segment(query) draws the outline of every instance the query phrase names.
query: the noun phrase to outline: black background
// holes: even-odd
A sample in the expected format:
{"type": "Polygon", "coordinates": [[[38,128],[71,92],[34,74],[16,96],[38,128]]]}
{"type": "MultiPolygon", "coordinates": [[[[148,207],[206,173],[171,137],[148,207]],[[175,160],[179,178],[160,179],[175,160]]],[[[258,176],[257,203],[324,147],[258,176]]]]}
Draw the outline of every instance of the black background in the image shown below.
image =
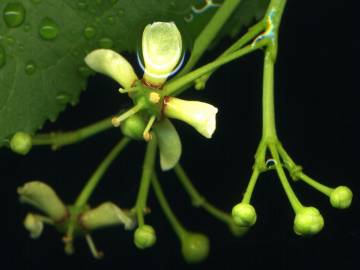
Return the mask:
{"type": "MultiPolygon", "coordinates": [[[[119,132],[114,129],[76,145],[66,147],[55,153],[44,147],[35,148],[27,157],[16,156],[5,149],[0,150],[1,197],[6,199],[2,219],[7,227],[2,232],[3,261],[7,262],[7,269],[30,269],[79,268],[130,269],[144,267],[160,269],[241,269],[268,268],[274,266],[278,269],[332,269],[340,266],[344,269],[356,269],[360,237],[359,216],[358,135],[358,92],[355,75],[359,70],[355,58],[359,48],[358,22],[352,14],[356,8],[350,1],[299,1],[289,0],[281,28],[279,54],[276,70],[276,105],[278,134],[284,145],[297,162],[303,166],[308,174],[331,186],[346,185],[352,188],[354,195],[353,206],[347,210],[336,210],[331,207],[326,197],[302,183],[291,183],[303,204],[317,206],[325,218],[325,227],[321,233],[311,238],[302,238],[295,235],[292,229],[294,215],[276,175],[270,172],[262,176],[256,187],[252,202],[258,212],[258,223],[244,238],[234,239],[225,226],[199,209],[192,208],[187,197],[171,172],[159,176],[172,207],[186,228],[208,234],[211,240],[211,253],[207,261],[199,265],[189,266],[183,262],[178,241],[152,194],[148,201],[153,213],[145,219],[157,229],[158,243],[147,251],[137,251],[132,242],[132,234],[117,227],[97,232],[93,235],[99,249],[105,252],[105,258],[99,262],[92,258],[83,239],[77,240],[75,256],[64,255],[60,235],[50,228],[46,228],[41,238],[33,242],[22,227],[22,221],[28,209],[17,202],[16,187],[28,180],[39,179],[50,183],[65,202],[72,202],[89,176],[119,137],[119,132]]],[[[261,135],[261,106],[262,52],[257,52],[225,66],[215,73],[204,92],[188,91],[181,97],[210,102],[219,108],[217,130],[212,140],[207,140],[186,124],[174,121],[183,141],[182,163],[200,192],[216,205],[228,211],[241,199],[250,175],[254,152],[261,135]]],[[[87,91],[82,94],[80,105],[65,112],[56,124],[48,123],[44,130],[71,130],[111,115],[129,101],[115,91],[117,84],[102,76],[91,77],[87,91]]],[[[93,206],[110,199],[123,207],[132,207],[136,197],[142,163],[144,144],[137,142],[130,145],[111,167],[91,200],[93,206]]],[[[233,42],[229,39],[218,44],[217,49],[207,54],[202,63],[207,63],[233,42]]],[[[128,56],[135,64],[135,56],[128,56]]]]}

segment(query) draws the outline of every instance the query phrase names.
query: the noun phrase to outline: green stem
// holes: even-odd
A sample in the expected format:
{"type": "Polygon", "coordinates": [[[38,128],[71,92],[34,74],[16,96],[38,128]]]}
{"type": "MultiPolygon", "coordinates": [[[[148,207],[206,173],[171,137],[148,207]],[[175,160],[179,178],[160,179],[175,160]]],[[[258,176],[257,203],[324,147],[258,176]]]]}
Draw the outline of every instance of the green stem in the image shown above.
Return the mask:
{"type": "Polygon", "coordinates": [[[331,188],[322,184],[311,178],[305,174],[301,172],[299,175],[299,178],[306,183],[325,195],[330,197],[331,194],[333,190],[333,188],[331,188]]]}
{"type": "Polygon", "coordinates": [[[104,174],[113,161],[127,145],[130,141],[130,139],[126,137],[124,137],[110,152],[101,163],[92,175],[85,186],[76,200],[75,205],[75,207],[80,208],[84,206],[87,202],[93,192],[104,174]]]}
{"type": "Polygon", "coordinates": [[[245,55],[254,51],[266,45],[268,41],[264,40],[257,43],[253,46],[249,45],[237,51],[223,57],[215,60],[191,72],[190,72],[183,76],[170,82],[164,86],[163,91],[163,96],[172,96],[176,91],[176,94],[180,94],[185,89],[181,89],[181,88],[192,82],[201,76],[227,63],[245,55]]]}
{"type": "Polygon", "coordinates": [[[279,155],[276,148],[275,144],[269,144],[269,148],[272,155],[276,162],[275,163],[275,167],[282,185],[289,200],[291,205],[295,212],[296,213],[303,207],[301,203],[292,189],[289,183],[281,164],[279,155]]]}
{"type": "Polygon", "coordinates": [[[185,66],[179,74],[179,76],[187,73],[196,64],[199,59],[208,48],[209,46],[228,19],[237,7],[240,4],[241,0],[226,0],[221,6],[215,14],[210,21],[195,40],[193,50],[192,48],[191,56],[189,60],[185,66]]]}
{"type": "Polygon", "coordinates": [[[60,132],[56,133],[42,134],[35,135],[32,140],[34,145],[52,145],[52,149],[57,149],[62,146],[79,142],[98,133],[103,131],[112,127],[111,118],[107,118],[100,121],[85,127],[79,129],[74,131],[66,132],[62,133],[60,132]]]}
{"type": "Polygon", "coordinates": [[[178,235],[179,239],[181,239],[185,238],[187,234],[187,230],[183,227],[171,209],[161,187],[157,177],[155,173],[154,173],[152,177],[152,185],[159,203],[165,215],[169,221],[176,234],[178,235]]]}
{"type": "Polygon", "coordinates": [[[156,154],[157,140],[155,133],[151,140],[147,144],[147,146],[144,160],[143,165],[141,180],[136,202],[135,207],[137,215],[139,227],[144,226],[144,219],[143,212],[146,207],[147,198],[152,175],[154,172],[154,167],[156,154]]]}
{"type": "Polygon", "coordinates": [[[267,49],[265,53],[264,65],[263,84],[263,96],[262,100],[263,112],[263,132],[262,139],[269,141],[276,141],[277,139],[275,120],[274,97],[274,63],[269,49],[267,49]]]}
{"type": "MultiPolygon", "coordinates": [[[[249,29],[247,33],[245,34],[240,38],[231,46],[220,55],[217,59],[219,59],[242,48],[242,47],[250,41],[254,39],[264,28],[264,21],[262,20],[249,29]]],[[[197,82],[201,83],[201,84],[205,85],[210,76],[216,71],[214,70],[213,70],[209,72],[200,77],[197,82]]]]}
{"type": "Polygon", "coordinates": [[[243,198],[242,201],[244,203],[250,203],[251,197],[255,186],[258,178],[260,174],[260,173],[257,167],[255,165],[255,169],[254,167],[253,172],[249,182],[243,198]]]}
{"type": "Polygon", "coordinates": [[[188,194],[189,195],[192,202],[195,207],[201,207],[216,218],[226,223],[230,226],[234,225],[233,224],[233,220],[231,216],[227,213],[219,209],[206,201],[206,200],[197,190],[194,186],[184,170],[180,164],[177,164],[174,168],[174,170],[180,182],[183,186],[185,190],[188,194]]]}

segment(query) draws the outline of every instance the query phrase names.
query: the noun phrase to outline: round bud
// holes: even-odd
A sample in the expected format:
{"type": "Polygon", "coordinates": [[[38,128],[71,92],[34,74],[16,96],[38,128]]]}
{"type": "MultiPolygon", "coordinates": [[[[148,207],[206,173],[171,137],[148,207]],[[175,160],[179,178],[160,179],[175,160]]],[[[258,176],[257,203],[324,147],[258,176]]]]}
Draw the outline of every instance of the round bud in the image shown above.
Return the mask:
{"type": "Polygon", "coordinates": [[[32,139],[30,135],[30,134],[23,132],[18,132],[11,138],[10,143],[10,147],[12,151],[21,155],[26,155],[30,150],[32,146],[32,139]]]}
{"type": "Polygon", "coordinates": [[[24,226],[30,233],[30,237],[34,239],[39,238],[42,233],[44,227],[42,222],[39,217],[33,214],[29,213],[25,218],[24,222],[24,226]]]}
{"type": "Polygon", "coordinates": [[[294,230],[296,234],[304,236],[307,235],[312,235],[316,234],[321,231],[324,225],[324,220],[318,209],[317,209],[313,207],[303,207],[296,215],[294,221],[294,230]]]}
{"type": "Polygon", "coordinates": [[[239,226],[243,226],[247,227],[252,226],[256,223],[257,217],[256,212],[253,206],[247,203],[240,203],[236,205],[235,205],[232,210],[232,214],[235,224],[239,226]]]}
{"type": "Polygon", "coordinates": [[[335,208],[342,209],[344,209],[348,208],[351,204],[353,195],[351,190],[348,187],[344,186],[339,186],[332,191],[330,195],[330,201],[331,205],[335,208]]]}
{"type": "Polygon", "coordinates": [[[137,114],[134,114],[122,122],[120,126],[123,134],[128,137],[132,139],[139,140],[143,140],[143,133],[146,126],[146,124],[143,118],[137,114]]]}
{"type": "Polygon", "coordinates": [[[183,258],[184,258],[187,263],[198,263],[206,259],[208,256],[210,248],[210,245],[208,237],[206,235],[198,233],[187,233],[186,238],[185,236],[182,240],[182,250],[181,248],[183,258]]]}
{"type": "Polygon", "coordinates": [[[149,225],[144,225],[140,227],[139,227],[135,230],[134,237],[134,242],[137,248],[142,249],[148,248],[152,246],[156,243],[156,235],[155,231],[153,227],[149,225]]]}

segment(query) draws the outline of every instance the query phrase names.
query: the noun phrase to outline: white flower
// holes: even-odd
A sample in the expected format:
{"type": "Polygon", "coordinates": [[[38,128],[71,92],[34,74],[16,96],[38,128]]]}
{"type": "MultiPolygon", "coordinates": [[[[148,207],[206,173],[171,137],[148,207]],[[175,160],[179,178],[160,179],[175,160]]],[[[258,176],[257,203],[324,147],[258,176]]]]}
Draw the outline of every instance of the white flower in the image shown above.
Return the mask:
{"type": "Polygon", "coordinates": [[[152,85],[161,86],[166,80],[178,63],[181,57],[182,51],[182,42],[181,35],[175,24],[172,22],[167,23],[165,22],[155,22],[145,27],[142,38],[142,49],[145,66],[145,70],[144,79],[152,85]]]}
{"type": "Polygon", "coordinates": [[[207,138],[211,138],[216,128],[216,114],[219,110],[217,108],[209,104],[203,102],[195,101],[188,101],[172,97],[169,97],[164,100],[164,112],[165,116],[181,120],[191,125],[201,134],[207,138]]]}
{"type": "Polygon", "coordinates": [[[138,79],[132,67],[128,61],[122,56],[114,51],[107,49],[97,49],[88,54],[85,58],[85,61],[88,66],[95,71],[106,75],[114,79],[126,89],[130,88],[133,84],[138,79]]]}

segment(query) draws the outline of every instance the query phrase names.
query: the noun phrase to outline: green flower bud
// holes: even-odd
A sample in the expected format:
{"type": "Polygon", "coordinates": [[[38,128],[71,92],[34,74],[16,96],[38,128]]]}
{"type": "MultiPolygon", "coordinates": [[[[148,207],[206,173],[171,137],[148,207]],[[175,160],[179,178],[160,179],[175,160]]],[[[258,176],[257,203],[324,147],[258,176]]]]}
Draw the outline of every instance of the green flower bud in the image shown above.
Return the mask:
{"type": "Polygon", "coordinates": [[[130,230],[134,228],[135,223],[133,219],[125,212],[111,202],[106,202],[93,209],[87,211],[83,213],[80,217],[80,222],[83,227],[87,230],[94,230],[105,227],[118,225],[123,224],[126,230],[130,230]]]}
{"type": "Polygon", "coordinates": [[[182,238],[181,245],[182,243],[182,250],[181,248],[183,258],[184,258],[187,263],[198,263],[206,259],[208,256],[210,248],[210,245],[208,237],[206,235],[198,233],[187,233],[186,237],[182,238]]]}
{"type": "Polygon", "coordinates": [[[30,213],[25,217],[24,222],[24,226],[30,233],[30,237],[34,239],[39,238],[41,235],[44,227],[43,223],[39,217],[33,214],[30,213]]]}
{"type": "Polygon", "coordinates": [[[142,38],[142,49],[145,66],[144,80],[152,85],[161,86],[166,80],[178,63],[182,54],[182,42],[181,35],[175,24],[172,22],[155,22],[145,27],[142,38]]]}
{"type": "Polygon", "coordinates": [[[302,209],[298,211],[295,217],[294,222],[294,230],[296,234],[304,236],[307,235],[312,235],[316,234],[321,231],[324,225],[324,220],[317,208],[311,207],[303,207],[302,209]]]}
{"type": "Polygon", "coordinates": [[[122,56],[114,51],[107,49],[98,49],[89,53],[84,59],[87,65],[92,69],[97,72],[107,75],[115,80],[126,89],[130,88],[133,84],[138,79],[132,67],[126,59],[122,56]]]}
{"type": "Polygon", "coordinates": [[[330,201],[331,205],[335,208],[341,209],[345,209],[349,207],[350,207],[352,200],[353,194],[351,190],[348,187],[344,186],[339,186],[332,191],[330,195],[330,201]]]}
{"type": "Polygon", "coordinates": [[[235,205],[232,210],[232,214],[235,224],[239,226],[248,227],[252,226],[256,223],[257,217],[256,211],[255,210],[253,206],[247,203],[240,203],[236,205],[235,205]]]}
{"type": "Polygon", "coordinates": [[[17,192],[20,196],[20,201],[31,205],[42,211],[46,214],[53,220],[57,222],[63,221],[67,216],[67,209],[63,203],[51,187],[44,183],[39,181],[34,181],[26,183],[24,186],[18,188],[17,192]]]}
{"type": "Polygon", "coordinates": [[[216,128],[216,116],[218,109],[211,105],[203,102],[193,101],[188,101],[180,99],[173,97],[168,97],[164,99],[164,111],[165,116],[181,120],[189,124],[195,128],[198,132],[207,138],[211,138],[216,128]]]}
{"type": "Polygon", "coordinates": [[[16,153],[21,155],[25,155],[31,150],[32,146],[32,138],[30,134],[23,132],[18,132],[11,138],[10,143],[10,147],[12,151],[16,153]]]}
{"type": "Polygon", "coordinates": [[[143,133],[146,126],[146,124],[143,118],[137,114],[134,114],[123,121],[120,126],[121,129],[123,134],[128,137],[132,139],[139,140],[143,140],[143,133]]]}
{"type": "Polygon", "coordinates": [[[156,243],[156,233],[153,227],[149,225],[144,225],[140,227],[139,227],[135,230],[134,237],[134,244],[135,244],[137,248],[142,249],[148,248],[152,246],[156,243]]]}

